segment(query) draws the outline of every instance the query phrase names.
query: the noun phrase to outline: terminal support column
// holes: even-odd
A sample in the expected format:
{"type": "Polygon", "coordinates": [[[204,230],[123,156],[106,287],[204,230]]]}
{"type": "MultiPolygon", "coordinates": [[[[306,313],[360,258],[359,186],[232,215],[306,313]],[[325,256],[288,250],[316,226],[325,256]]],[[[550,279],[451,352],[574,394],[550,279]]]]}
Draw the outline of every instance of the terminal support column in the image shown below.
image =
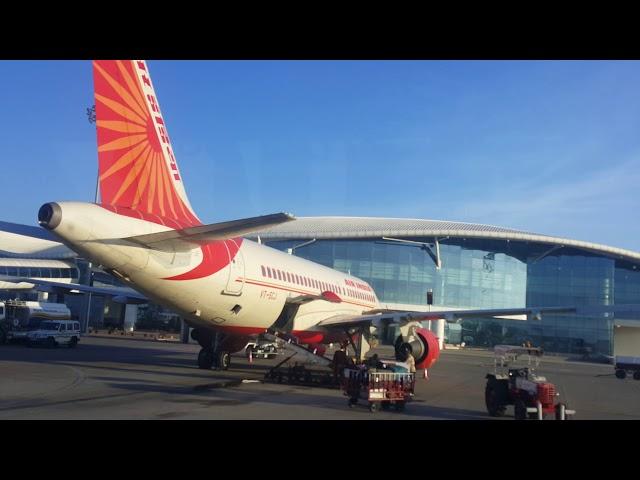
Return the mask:
{"type": "Polygon", "coordinates": [[[443,319],[440,319],[436,320],[436,331],[435,333],[438,339],[438,343],[440,350],[442,350],[444,346],[445,326],[445,320],[443,319]]]}

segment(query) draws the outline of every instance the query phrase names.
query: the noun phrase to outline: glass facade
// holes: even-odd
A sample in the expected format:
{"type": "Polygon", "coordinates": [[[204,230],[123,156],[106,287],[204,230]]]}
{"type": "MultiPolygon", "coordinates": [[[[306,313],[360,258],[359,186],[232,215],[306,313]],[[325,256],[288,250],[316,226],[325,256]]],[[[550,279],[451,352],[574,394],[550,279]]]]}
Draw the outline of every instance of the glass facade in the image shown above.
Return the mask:
{"type": "Polygon", "coordinates": [[[72,279],[72,281],[76,281],[79,276],[79,272],[77,268],[35,267],[27,267],[5,266],[0,265],[0,275],[5,276],[12,276],[38,278],[49,279],[56,279],[61,278],[72,279]]]}
{"type": "MultiPolygon", "coordinates": [[[[427,305],[427,290],[433,290],[435,306],[455,308],[503,308],[602,305],[640,303],[640,273],[638,265],[568,247],[559,248],[544,244],[501,240],[450,238],[440,242],[441,269],[436,268],[435,255],[436,250],[430,238],[406,237],[411,243],[378,239],[354,240],[319,240],[298,248],[301,239],[265,242],[269,246],[282,250],[293,249],[293,254],[361,278],[373,287],[381,302],[415,305],[427,305]]],[[[544,315],[541,321],[500,320],[464,320],[459,336],[468,344],[489,347],[499,343],[521,343],[527,340],[550,351],[569,353],[591,352],[611,355],[612,316],[544,315]]]]}

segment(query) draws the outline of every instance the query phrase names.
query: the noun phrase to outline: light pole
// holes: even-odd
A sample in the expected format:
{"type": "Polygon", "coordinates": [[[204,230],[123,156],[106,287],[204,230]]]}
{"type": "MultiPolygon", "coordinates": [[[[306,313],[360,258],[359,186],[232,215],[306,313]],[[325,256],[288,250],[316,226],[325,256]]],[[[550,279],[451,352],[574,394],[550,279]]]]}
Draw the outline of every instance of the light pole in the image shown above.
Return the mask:
{"type": "MultiPolygon", "coordinates": [[[[90,313],[92,294],[90,291],[88,294],[87,301],[86,320],[84,328],[84,334],[89,330],[90,313]]],[[[96,124],[97,128],[96,118],[95,103],[91,108],[87,108],[87,112],[88,120],[90,124],[96,124]]],[[[98,170],[96,178],[96,183],[94,199],[94,203],[98,204],[99,200],[99,168],[98,170]]],[[[93,280],[92,263],[90,260],[88,263],[88,285],[91,286],[93,285],[93,280]]]]}
{"type": "MultiPolygon", "coordinates": [[[[431,312],[431,306],[433,303],[433,291],[432,289],[428,289],[427,293],[427,297],[428,311],[431,312]]],[[[431,330],[431,320],[429,320],[428,323],[428,329],[431,330]]]]}

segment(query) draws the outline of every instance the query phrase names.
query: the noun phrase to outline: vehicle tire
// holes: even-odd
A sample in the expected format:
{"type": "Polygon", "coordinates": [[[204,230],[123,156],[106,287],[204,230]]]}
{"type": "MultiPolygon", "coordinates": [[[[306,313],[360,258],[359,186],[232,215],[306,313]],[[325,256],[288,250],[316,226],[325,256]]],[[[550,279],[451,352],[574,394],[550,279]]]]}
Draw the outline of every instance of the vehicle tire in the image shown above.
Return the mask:
{"type": "Polygon", "coordinates": [[[77,345],[78,341],[77,337],[72,337],[69,343],[68,342],[68,347],[71,348],[75,348],[77,345]]]}
{"type": "Polygon", "coordinates": [[[381,402],[381,409],[385,411],[388,411],[390,409],[391,405],[391,403],[389,402],[381,402]]]}
{"type": "Polygon", "coordinates": [[[211,349],[202,348],[198,355],[198,368],[203,369],[211,369],[213,365],[213,359],[214,361],[213,352],[211,349]]]}
{"type": "Polygon", "coordinates": [[[485,402],[487,410],[490,416],[497,417],[504,416],[506,409],[507,398],[506,397],[507,394],[505,386],[495,380],[490,379],[487,383],[485,391],[485,402]]]}
{"type": "Polygon", "coordinates": [[[379,410],[379,404],[376,402],[370,402],[369,407],[370,412],[375,413],[379,410]]]}
{"type": "Polygon", "coordinates": [[[527,409],[526,405],[523,400],[518,400],[515,402],[514,409],[514,416],[516,420],[526,420],[527,418],[527,409]]]}
{"type": "Polygon", "coordinates": [[[0,328],[0,345],[4,345],[7,341],[7,335],[4,329],[2,328],[0,328]]]}
{"type": "Polygon", "coordinates": [[[225,351],[220,351],[217,356],[217,365],[218,369],[223,370],[227,370],[230,366],[230,360],[231,360],[229,352],[225,351]]]}
{"type": "Polygon", "coordinates": [[[29,338],[26,338],[25,342],[25,346],[27,347],[31,347],[33,346],[29,338]]]}
{"type": "Polygon", "coordinates": [[[47,347],[51,348],[55,348],[57,345],[57,343],[53,337],[48,337],[46,344],[47,344],[47,347]]]}
{"type": "Polygon", "coordinates": [[[397,411],[399,412],[403,412],[405,409],[406,405],[406,401],[397,401],[395,405],[397,411]]]}
{"type": "Polygon", "coordinates": [[[354,407],[357,403],[357,398],[355,401],[353,398],[349,398],[348,400],[348,404],[349,408],[354,408],[354,407]]]}
{"type": "Polygon", "coordinates": [[[634,380],[640,380],[640,370],[636,370],[633,375],[634,380]]]}
{"type": "Polygon", "coordinates": [[[626,377],[626,371],[623,369],[616,369],[615,374],[617,378],[621,379],[625,379],[626,377]]]}

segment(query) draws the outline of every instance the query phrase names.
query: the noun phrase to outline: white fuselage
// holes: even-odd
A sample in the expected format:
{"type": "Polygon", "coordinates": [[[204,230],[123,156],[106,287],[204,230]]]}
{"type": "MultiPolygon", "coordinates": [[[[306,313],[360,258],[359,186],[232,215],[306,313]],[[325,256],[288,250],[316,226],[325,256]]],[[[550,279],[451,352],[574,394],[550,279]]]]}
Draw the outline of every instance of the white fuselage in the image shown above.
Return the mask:
{"type": "Polygon", "coordinates": [[[164,225],[115,213],[95,204],[68,202],[59,202],[62,212],[62,221],[53,231],[71,248],[107,269],[122,280],[158,303],[174,310],[195,327],[212,327],[240,334],[256,334],[272,326],[283,310],[287,301],[304,295],[319,295],[329,290],[342,300],[336,303],[321,299],[302,304],[296,313],[292,331],[314,331],[317,324],[323,320],[341,315],[354,316],[379,307],[379,302],[372,288],[362,280],[332,269],[241,238],[219,242],[209,255],[203,254],[205,246],[184,252],[169,252],[150,249],[122,239],[128,237],[170,230],[164,225]],[[207,269],[203,262],[216,265],[207,269]]]}

